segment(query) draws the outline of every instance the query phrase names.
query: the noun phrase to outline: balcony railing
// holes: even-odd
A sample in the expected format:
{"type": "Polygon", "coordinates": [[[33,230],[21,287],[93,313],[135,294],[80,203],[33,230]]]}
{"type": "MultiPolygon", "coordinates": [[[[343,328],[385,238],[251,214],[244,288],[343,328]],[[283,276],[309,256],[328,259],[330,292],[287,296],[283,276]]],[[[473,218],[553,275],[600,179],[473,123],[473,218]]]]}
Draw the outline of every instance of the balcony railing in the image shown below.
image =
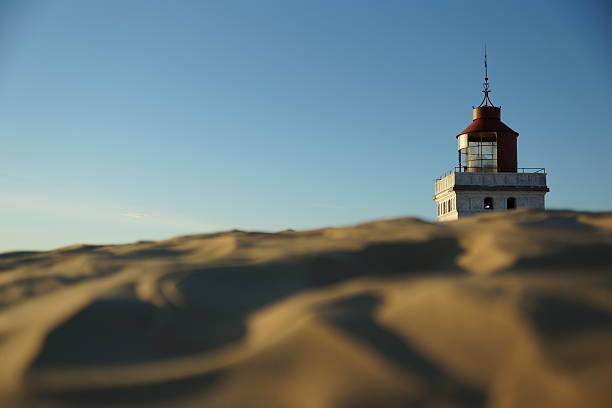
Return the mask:
{"type": "MultiPolygon", "coordinates": [[[[469,168],[466,166],[462,166],[460,167],[455,167],[447,171],[437,178],[436,177],[436,182],[444,178],[453,173],[474,172],[478,172],[480,171],[474,171],[471,169],[481,170],[485,170],[480,172],[493,173],[498,173],[497,171],[493,171],[489,168],[475,168],[473,167],[469,168]],[[470,171],[467,170],[470,169],[470,171]]],[[[546,173],[545,168],[517,168],[516,173],[546,173]]]]}

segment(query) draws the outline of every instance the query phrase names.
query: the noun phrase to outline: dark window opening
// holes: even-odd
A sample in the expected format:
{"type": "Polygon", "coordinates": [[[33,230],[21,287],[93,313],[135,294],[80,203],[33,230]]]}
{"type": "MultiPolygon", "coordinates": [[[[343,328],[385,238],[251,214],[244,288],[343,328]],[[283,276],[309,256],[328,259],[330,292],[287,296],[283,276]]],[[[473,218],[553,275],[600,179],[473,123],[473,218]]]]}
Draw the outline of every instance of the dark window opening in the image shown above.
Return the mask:
{"type": "Polygon", "coordinates": [[[488,197],[484,198],[484,209],[489,210],[490,210],[494,209],[493,200],[491,197],[488,197]]]}
{"type": "Polygon", "coordinates": [[[515,209],[516,207],[516,199],[513,197],[509,197],[507,200],[507,209],[515,209]]]}

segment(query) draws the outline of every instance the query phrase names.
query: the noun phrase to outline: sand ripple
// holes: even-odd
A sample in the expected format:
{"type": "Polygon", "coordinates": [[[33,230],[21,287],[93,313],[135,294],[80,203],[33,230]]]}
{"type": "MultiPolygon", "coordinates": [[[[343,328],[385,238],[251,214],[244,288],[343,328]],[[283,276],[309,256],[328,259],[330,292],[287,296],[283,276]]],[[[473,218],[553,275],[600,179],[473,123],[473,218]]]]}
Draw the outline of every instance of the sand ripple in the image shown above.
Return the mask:
{"type": "Polygon", "coordinates": [[[297,232],[261,233],[236,231],[181,237],[164,241],[112,246],[79,245],[51,251],[0,254],[0,401],[3,407],[324,407],[612,407],[612,213],[541,212],[517,211],[435,225],[414,219],[383,220],[350,227],[297,232]]]}

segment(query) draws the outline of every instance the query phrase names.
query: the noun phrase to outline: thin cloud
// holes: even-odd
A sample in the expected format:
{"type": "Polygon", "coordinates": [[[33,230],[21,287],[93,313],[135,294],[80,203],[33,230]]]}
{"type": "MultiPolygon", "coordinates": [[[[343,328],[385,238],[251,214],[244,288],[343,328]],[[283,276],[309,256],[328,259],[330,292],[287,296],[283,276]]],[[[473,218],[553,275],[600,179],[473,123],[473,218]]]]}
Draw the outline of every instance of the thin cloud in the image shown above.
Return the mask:
{"type": "Polygon", "coordinates": [[[1,195],[0,204],[0,214],[12,213],[14,217],[33,215],[38,216],[50,217],[50,219],[65,218],[90,222],[101,222],[107,225],[124,218],[141,219],[146,218],[148,225],[166,228],[172,231],[176,230],[181,233],[201,232],[226,229],[226,225],[211,223],[200,217],[188,216],[152,208],[151,212],[142,212],[130,211],[116,202],[106,200],[106,198],[99,198],[72,196],[68,197],[53,195],[38,194],[34,195],[8,192],[1,195]]]}
{"type": "Polygon", "coordinates": [[[125,214],[121,214],[121,216],[128,217],[134,219],[141,219],[147,217],[149,217],[149,215],[140,213],[123,213],[125,214]]]}
{"type": "Polygon", "coordinates": [[[0,172],[0,178],[5,179],[19,181],[35,181],[37,177],[27,174],[15,172],[1,171],[0,172]]]}

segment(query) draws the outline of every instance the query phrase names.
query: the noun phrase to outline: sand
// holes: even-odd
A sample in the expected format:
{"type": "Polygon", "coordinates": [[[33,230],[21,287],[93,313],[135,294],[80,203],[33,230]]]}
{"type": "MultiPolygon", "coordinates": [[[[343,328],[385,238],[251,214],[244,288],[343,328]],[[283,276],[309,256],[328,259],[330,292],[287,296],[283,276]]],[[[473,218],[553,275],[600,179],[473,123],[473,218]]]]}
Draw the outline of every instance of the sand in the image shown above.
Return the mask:
{"type": "Polygon", "coordinates": [[[349,227],[267,233],[236,231],[179,237],[163,241],[103,246],[78,245],[46,252],[17,252],[0,254],[0,407],[141,407],[306,408],[357,407],[612,407],[612,213],[538,212],[519,210],[440,224],[408,218],[377,221],[349,227]]]}

